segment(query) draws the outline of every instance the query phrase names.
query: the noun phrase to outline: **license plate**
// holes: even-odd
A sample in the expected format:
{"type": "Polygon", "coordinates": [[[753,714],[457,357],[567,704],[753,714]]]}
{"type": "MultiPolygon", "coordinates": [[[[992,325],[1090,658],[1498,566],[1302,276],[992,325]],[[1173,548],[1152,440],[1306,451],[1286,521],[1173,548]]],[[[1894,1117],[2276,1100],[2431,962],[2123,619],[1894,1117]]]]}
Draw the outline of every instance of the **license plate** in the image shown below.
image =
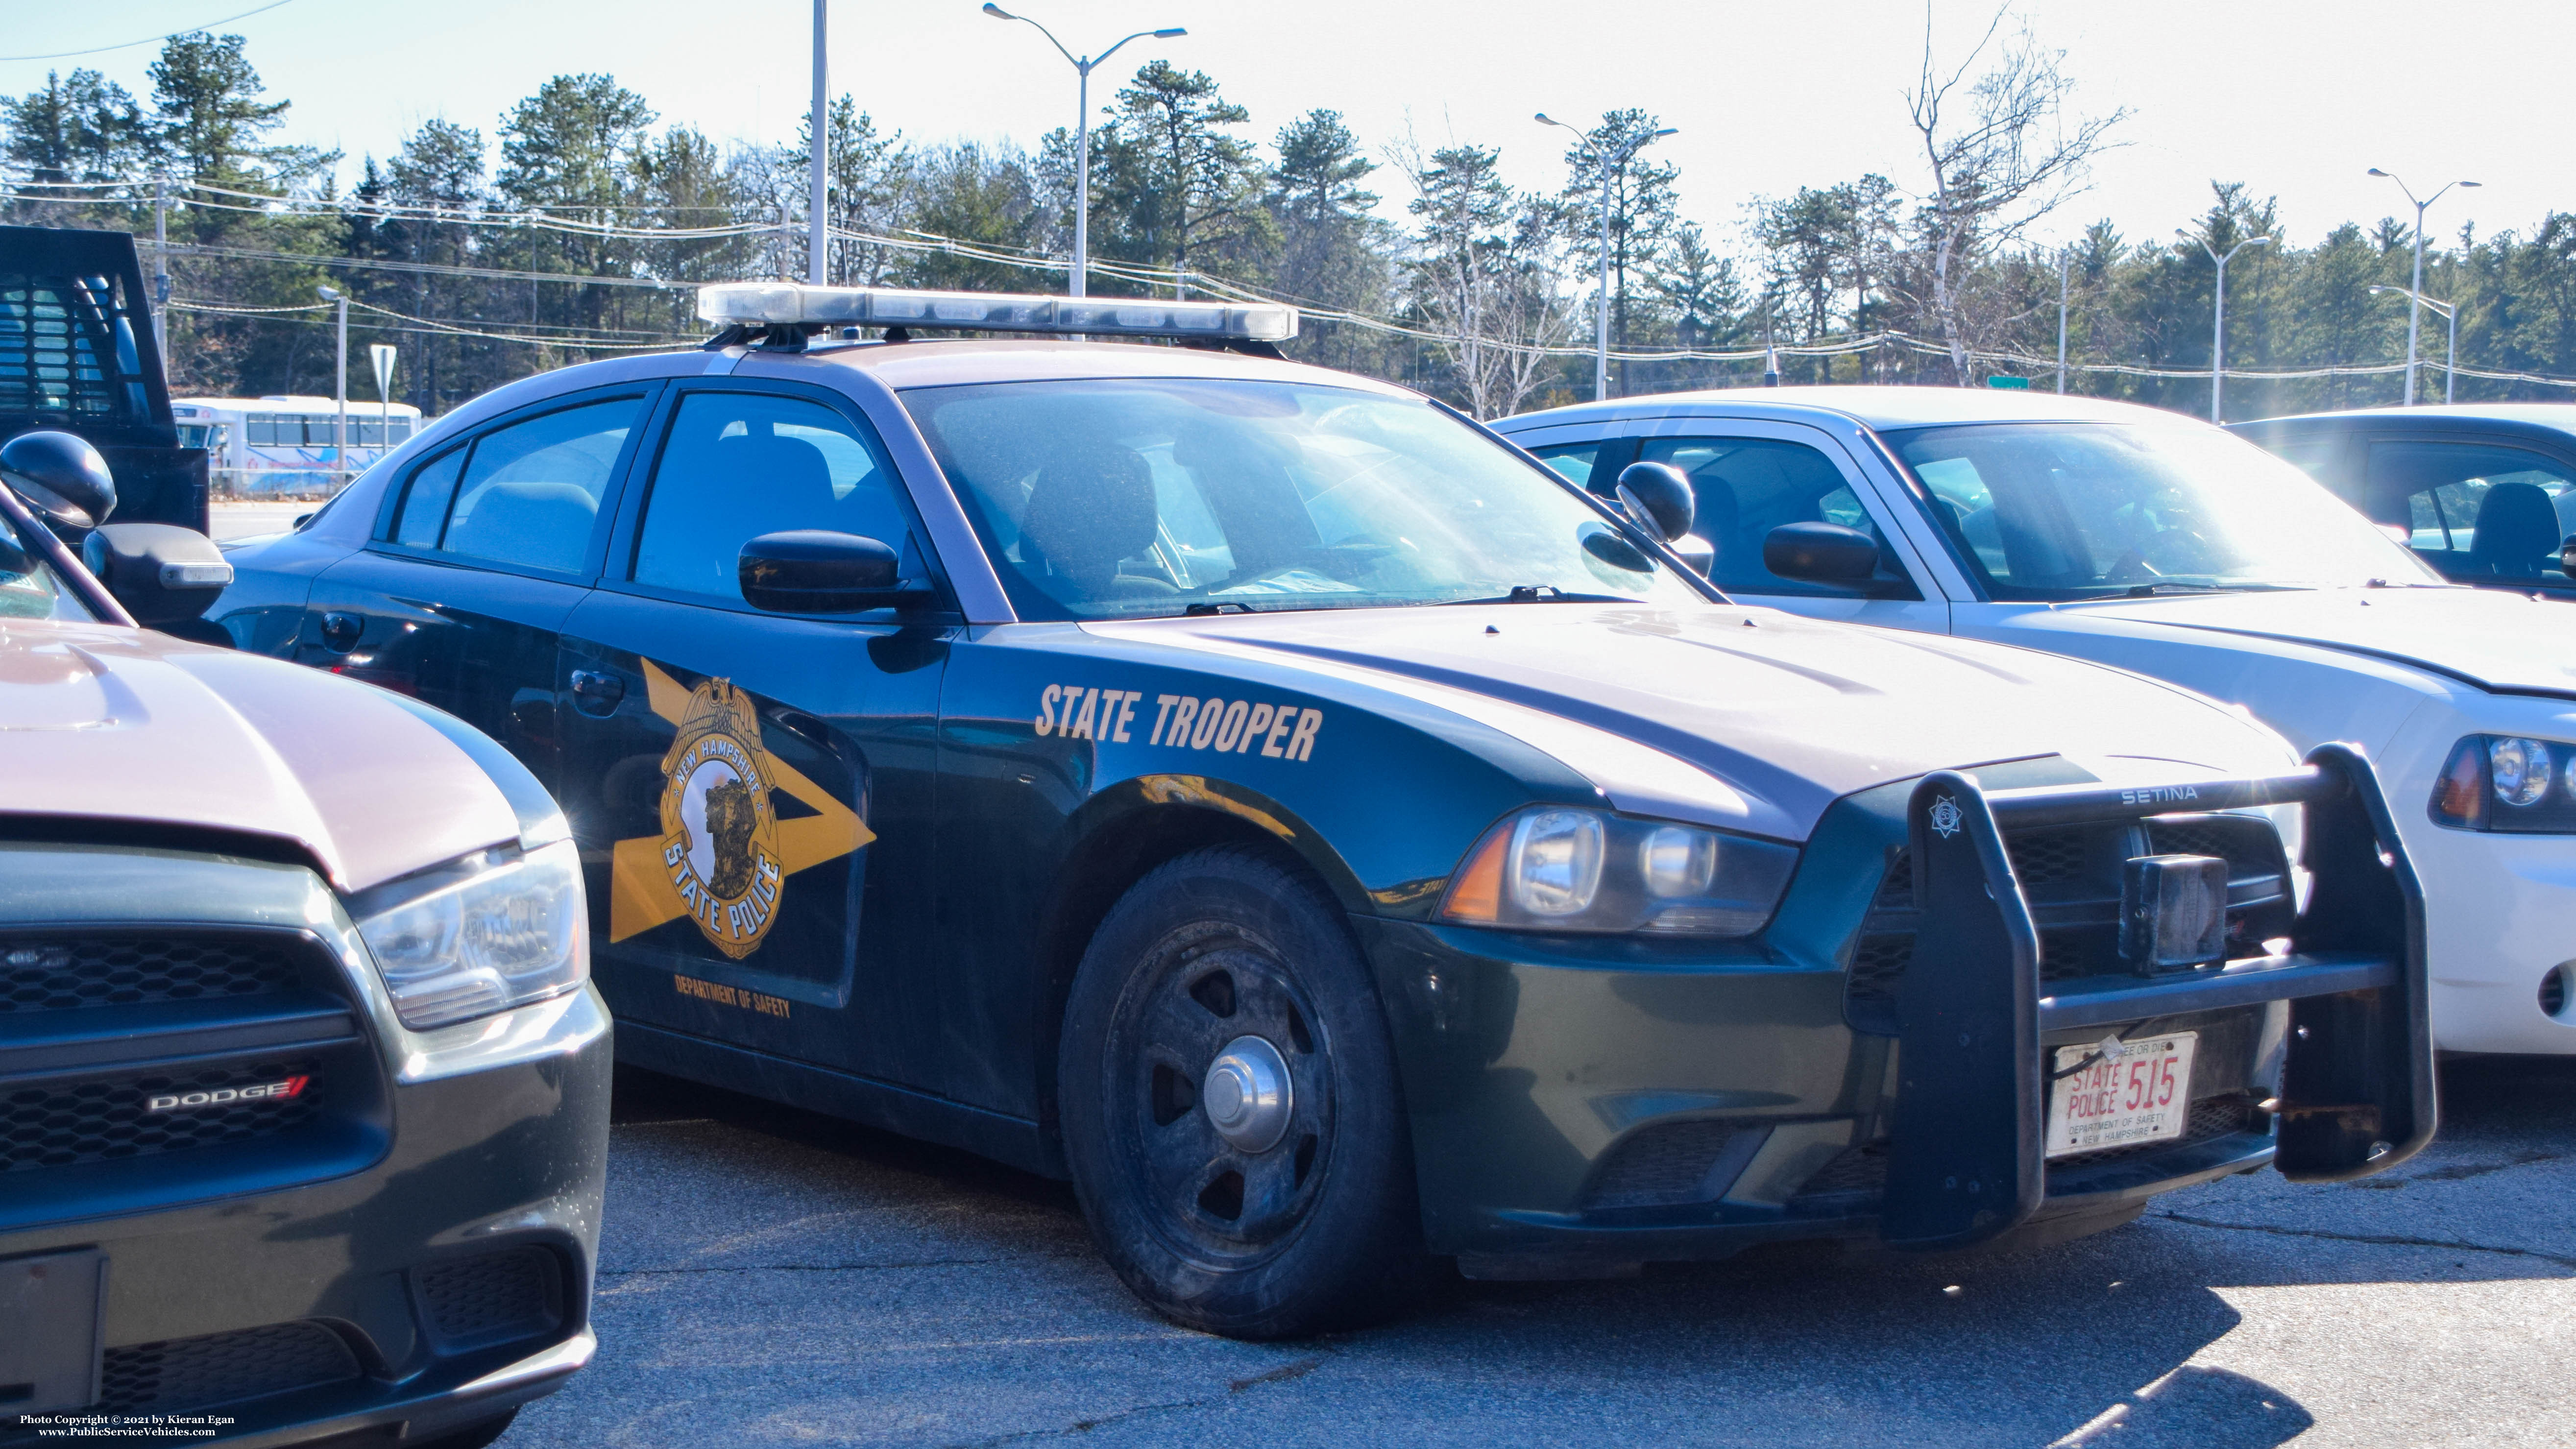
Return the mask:
{"type": "Polygon", "coordinates": [[[100,1250],[90,1249],[0,1260],[0,1414],[10,1423],[18,1416],[80,1409],[98,1401],[101,1369],[100,1331],[106,1260],[100,1250]]]}
{"type": "Polygon", "coordinates": [[[2051,1158],[2179,1138],[2186,1128],[2191,1100],[2191,1069],[2197,1041],[2195,1032],[2180,1032],[2055,1049],[2053,1087],[2044,1155],[2051,1158]]]}

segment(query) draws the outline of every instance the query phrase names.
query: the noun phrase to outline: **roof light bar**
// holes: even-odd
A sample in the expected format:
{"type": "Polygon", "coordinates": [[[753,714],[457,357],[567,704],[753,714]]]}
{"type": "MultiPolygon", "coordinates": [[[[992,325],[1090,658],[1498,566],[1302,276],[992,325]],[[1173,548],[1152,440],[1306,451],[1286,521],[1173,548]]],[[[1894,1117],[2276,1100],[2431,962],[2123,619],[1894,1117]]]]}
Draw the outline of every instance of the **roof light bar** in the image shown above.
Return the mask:
{"type": "Polygon", "coordinates": [[[1146,337],[1277,342],[1298,335],[1298,312],[1285,305],[810,286],[779,281],[702,285],[698,295],[698,316],[721,325],[811,325],[1146,337]]]}

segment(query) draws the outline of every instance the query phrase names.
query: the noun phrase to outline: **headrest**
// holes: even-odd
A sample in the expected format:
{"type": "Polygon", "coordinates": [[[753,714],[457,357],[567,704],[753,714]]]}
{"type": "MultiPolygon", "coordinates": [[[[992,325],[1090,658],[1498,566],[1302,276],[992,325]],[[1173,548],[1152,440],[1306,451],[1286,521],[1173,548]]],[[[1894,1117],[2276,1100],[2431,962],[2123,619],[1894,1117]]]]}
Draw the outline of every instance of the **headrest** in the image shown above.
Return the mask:
{"type": "Polygon", "coordinates": [[[2557,552],[2561,538],[2556,512],[2546,491],[2532,483],[2508,482],[2490,485],[2477,512],[2469,561],[2473,567],[2486,566],[2501,574],[2518,576],[2536,573],[2548,557],[2557,552]]]}
{"type": "Polygon", "coordinates": [[[1019,526],[1022,536],[1055,572],[1095,592],[1106,589],[1123,559],[1145,552],[1156,539],[1158,508],[1148,464],[1131,449],[1110,442],[1073,443],[1057,450],[1036,476],[1019,526]]]}
{"type": "Polygon", "coordinates": [[[497,482],[482,489],[464,518],[450,529],[445,550],[487,559],[569,571],[580,567],[596,514],[596,504],[587,491],[572,483],[544,481],[497,482]]]}

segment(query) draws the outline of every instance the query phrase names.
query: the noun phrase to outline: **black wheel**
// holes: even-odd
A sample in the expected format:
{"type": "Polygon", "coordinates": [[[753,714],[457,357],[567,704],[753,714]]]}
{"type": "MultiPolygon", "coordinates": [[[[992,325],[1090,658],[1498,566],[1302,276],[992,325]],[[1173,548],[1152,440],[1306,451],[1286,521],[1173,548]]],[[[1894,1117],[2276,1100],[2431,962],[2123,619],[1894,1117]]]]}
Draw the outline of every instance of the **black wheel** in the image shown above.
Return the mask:
{"type": "Polygon", "coordinates": [[[518,1411],[513,1409],[494,1417],[476,1422],[433,1438],[407,1442],[411,1449],[484,1449],[499,1439],[512,1426],[518,1411]]]}
{"type": "Polygon", "coordinates": [[[1235,1338],[1282,1339],[1365,1321],[1396,1309],[1426,1280],[1408,1135],[1388,1037],[1365,964],[1334,904],[1304,878],[1248,849],[1220,848],[1187,854],[1148,873],[1109,913],[1082,959],[1068,1006],[1060,1054],[1061,1126],[1078,1196],[1100,1249],[1138,1297],[1176,1322],[1235,1338]]]}

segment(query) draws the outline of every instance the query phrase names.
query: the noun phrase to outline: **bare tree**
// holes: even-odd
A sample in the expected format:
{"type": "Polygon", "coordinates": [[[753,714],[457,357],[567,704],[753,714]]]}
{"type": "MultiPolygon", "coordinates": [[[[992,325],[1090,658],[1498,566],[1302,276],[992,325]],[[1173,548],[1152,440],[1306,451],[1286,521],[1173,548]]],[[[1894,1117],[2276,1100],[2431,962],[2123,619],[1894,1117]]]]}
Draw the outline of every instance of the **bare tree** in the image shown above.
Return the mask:
{"type": "Polygon", "coordinates": [[[1982,36],[1958,67],[1945,74],[1937,63],[1928,0],[1922,64],[1917,84],[1907,95],[1910,118],[1924,145],[1931,185],[1920,220],[1928,266],[1928,303],[1942,331],[1955,382],[1965,383],[1970,374],[1970,320],[1963,292],[1978,258],[2020,239],[2034,223],[2086,188],[2092,159],[2116,145],[2107,134],[2129,114],[2124,107],[2098,117],[2069,117],[2066,105],[2075,83],[2063,71],[2064,51],[2045,48],[2025,22],[1996,44],[2013,7],[1998,7],[1982,36]],[[1971,82],[1969,72],[1992,53],[1989,65],[1971,82]]]}
{"type": "Polygon", "coordinates": [[[1555,369],[1548,349],[1571,337],[1571,312],[1563,283],[1564,257],[1551,206],[1541,197],[1514,194],[1499,178],[1496,150],[1459,144],[1425,155],[1410,137],[1389,153],[1412,180],[1418,194],[1407,208],[1420,220],[1409,270],[1412,307],[1439,337],[1469,411],[1480,420],[1506,416],[1517,410],[1555,369]]]}

